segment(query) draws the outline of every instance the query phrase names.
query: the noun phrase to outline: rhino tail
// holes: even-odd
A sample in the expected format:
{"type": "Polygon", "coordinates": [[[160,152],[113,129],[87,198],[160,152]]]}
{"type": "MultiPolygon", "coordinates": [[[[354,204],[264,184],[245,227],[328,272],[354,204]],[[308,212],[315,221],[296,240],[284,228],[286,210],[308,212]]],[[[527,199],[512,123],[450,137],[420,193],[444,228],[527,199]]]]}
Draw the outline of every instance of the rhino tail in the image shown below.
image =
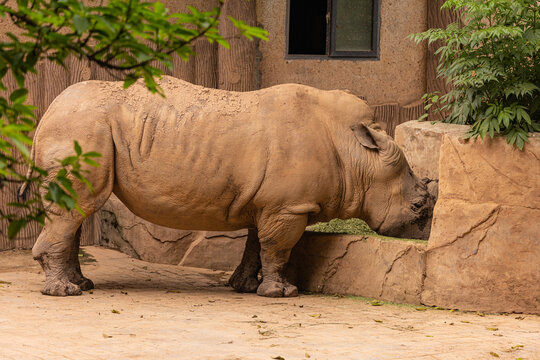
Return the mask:
{"type": "Polygon", "coordinates": [[[18,191],[18,199],[21,201],[26,201],[27,199],[28,192],[29,188],[29,181],[28,179],[32,176],[33,172],[33,164],[35,157],[35,147],[36,146],[32,145],[30,156],[31,164],[28,169],[26,175],[26,179],[24,182],[20,187],[18,191]]]}

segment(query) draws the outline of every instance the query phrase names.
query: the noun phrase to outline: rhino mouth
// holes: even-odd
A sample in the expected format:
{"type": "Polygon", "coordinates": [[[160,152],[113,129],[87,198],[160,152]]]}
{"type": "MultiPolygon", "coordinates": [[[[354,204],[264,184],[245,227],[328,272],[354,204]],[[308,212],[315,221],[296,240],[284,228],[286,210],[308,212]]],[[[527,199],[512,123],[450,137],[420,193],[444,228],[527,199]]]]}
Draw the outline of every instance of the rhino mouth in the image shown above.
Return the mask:
{"type": "Polygon", "coordinates": [[[429,222],[429,226],[431,225],[432,215],[432,211],[430,211],[431,209],[426,206],[426,207],[422,208],[419,213],[417,218],[410,222],[411,225],[416,225],[420,231],[424,231],[429,222]]]}
{"type": "Polygon", "coordinates": [[[438,180],[423,179],[426,189],[425,203],[417,212],[418,216],[413,220],[411,221],[410,225],[414,228],[413,233],[419,233],[419,238],[427,240],[430,235],[433,216],[433,211],[436,203],[438,199],[438,180]]]}
{"type": "Polygon", "coordinates": [[[394,224],[386,224],[386,217],[375,231],[381,235],[402,238],[410,238],[427,240],[430,236],[433,214],[434,207],[437,200],[438,184],[438,180],[432,180],[426,179],[422,181],[425,187],[425,192],[412,202],[409,210],[411,215],[408,220],[404,219],[394,224]]]}

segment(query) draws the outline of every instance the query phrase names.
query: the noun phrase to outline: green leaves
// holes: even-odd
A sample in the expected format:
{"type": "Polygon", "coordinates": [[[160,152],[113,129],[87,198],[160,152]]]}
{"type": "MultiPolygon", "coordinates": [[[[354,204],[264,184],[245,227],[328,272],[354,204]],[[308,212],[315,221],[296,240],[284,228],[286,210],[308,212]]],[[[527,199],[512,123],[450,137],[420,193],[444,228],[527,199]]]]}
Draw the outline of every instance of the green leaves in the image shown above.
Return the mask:
{"type": "Polygon", "coordinates": [[[442,8],[462,12],[465,18],[463,25],[451,24],[445,29],[430,29],[424,33],[410,35],[415,42],[426,41],[430,43],[440,41],[444,44],[436,51],[441,60],[437,70],[439,76],[445,78],[454,87],[449,93],[438,98],[427,98],[427,106],[432,105],[431,112],[444,116],[441,120],[446,122],[472,125],[467,137],[506,136],[508,143],[522,149],[528,137],[527,133],[540,130],[540,24],[540,8],[536,0],[495,0],[485,1],[463,0],[447,0],[442,8]]]}
{"type": "Polygon", "coordinates": [[[77,14],[73,18],[73,23],[76,30],[79,35],[84,33],[85,32],[89,29],[90,25],[89,21],[84,17],[81,16],[77,14]]]}
{"type": "Polygon", "coordinates": [[[240,30],[241,35],[245,36],[250,40],[257,38],[262,39],[266,41],[268,40],[268,33],[266,30],[259,28],[248,26],[245,22],[241,20],[237,20],[230,16],[227,17],[233,24],[236,28],[240,30]]]}
{"type": "Polygon", "coordinates": [[[521,98],[531,96],[540,89],[537,85],[529,82],[519,82],[517,83],[511,84],[504,90],[504,94],[506,98],[508,98],[513,95],[516,98],[521,98]]]}
{"type": "Polygon", "coordinates": [[[26,100],[28,94],[28,90],[24,88],[20,88],[12,92],[9,99],[10,99],[11,102],[16,103],[24,103],[26,100]]]}
{"type": "Polygon", "coordinates": [[[516,127],[516,128],[511,129],[508,133],[507,138],[507,143],[511,145],[515,145],[518,149],[522,150],[526,142],[529,142],[527,132],[522,129],[516,127]]]}
{"type": "Polygon", "coordinates": [[[74,147],[75,151],[78,156],[82,155],[82,149],[80,145],[77,141],[74,141],[74,147]]]}
{"type": "Polygon", "coordinates": [[[12,221],[11,221],[8,227],[8,237],[9,239],[13,239],[24,226],[26,226],[27,222],[25,219],[20,219],[12,221]]]}
{"type": "MultiPolygon", "coordinates": [[[[84,217],[84,213],[77,203],[79,196],[74,187],[73,181],[77,181],[85,186],[90,193],[94,191],[92,185],[85,176],[91,171],[83,169],[82,162],[94,167],[99,167],[99,163],[92,159],[101,157],[101,154],[94,152],[83,153],[82,148],[78,142],[74,140],[74,147],[75,155],[67,157],[59,161],[62,167],[57,173],[53,181],[49,182],[49,184],[44,186],[47,190],[45,197],[46,200],[53,202],[62,208],[69,211],[76,210],[84,217]]],[[[81,191],[81,186],[76,187],[81,191]]]]}

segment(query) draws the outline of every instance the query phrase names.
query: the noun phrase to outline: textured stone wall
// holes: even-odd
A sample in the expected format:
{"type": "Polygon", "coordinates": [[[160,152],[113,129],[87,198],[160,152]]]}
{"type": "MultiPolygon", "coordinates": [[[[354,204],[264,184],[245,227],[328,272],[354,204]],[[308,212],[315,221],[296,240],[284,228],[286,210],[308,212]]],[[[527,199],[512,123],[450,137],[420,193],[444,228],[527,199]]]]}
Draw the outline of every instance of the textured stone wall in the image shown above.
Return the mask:
{"type": "Polygon", "coordinates": [[[444,135],[440,155],[439,199],[435,208],[431,234],[427,251],[426,276],[422,301],[426,304],[457,308],[464,310],[477,310],[501,312],[523,312],[540,313],[540,134],[533,134],[522,152],[510,147],[502,137],[494,140],[465,142],[457,135],[444,135]]]}
{"type": "Polygon", "coordinates": [[[372,236],[360,236],[336,234],[327,234],[306,232],[293,250],[288,266],[289,279],[301,289],[328,294],[345,294],[366,296],[396,302],[415,304],[420,304],[420,297],[422,289],[425,266],[425,257],[426,241],[403,241],[396,239],[388,239],[372,236]]]}

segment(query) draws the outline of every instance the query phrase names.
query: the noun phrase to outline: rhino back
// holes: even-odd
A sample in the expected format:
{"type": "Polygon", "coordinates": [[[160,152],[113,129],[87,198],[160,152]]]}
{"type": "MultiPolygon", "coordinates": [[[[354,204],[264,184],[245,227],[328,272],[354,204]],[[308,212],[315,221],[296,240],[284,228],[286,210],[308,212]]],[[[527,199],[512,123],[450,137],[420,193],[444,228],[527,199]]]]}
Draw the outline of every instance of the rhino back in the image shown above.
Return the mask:
{"type": "Polygon", "coordinates": [[[339,187],[339,169],[335,168],[335,156],[326,126],[320,121],[322,112],[312,100],[310,105],[305,98],[297,97],[295,87],[287,86],[246,93],[240,93],[202,88],[174,79],[166,79],[162,84],[167,98],[139,94],[142,89],[135,88],[128,90],[126,101],[111,107],[109,114],[116,151],[115,167],[116,179],[115,192],[136,214],[167,226],[182,227],[189,222],[193,226],[224,229],[242,227],[252,224],[254,217],[261,208],[280,209],[306,204],[327,203],[329,198],[334,199],[339,187]]]}

